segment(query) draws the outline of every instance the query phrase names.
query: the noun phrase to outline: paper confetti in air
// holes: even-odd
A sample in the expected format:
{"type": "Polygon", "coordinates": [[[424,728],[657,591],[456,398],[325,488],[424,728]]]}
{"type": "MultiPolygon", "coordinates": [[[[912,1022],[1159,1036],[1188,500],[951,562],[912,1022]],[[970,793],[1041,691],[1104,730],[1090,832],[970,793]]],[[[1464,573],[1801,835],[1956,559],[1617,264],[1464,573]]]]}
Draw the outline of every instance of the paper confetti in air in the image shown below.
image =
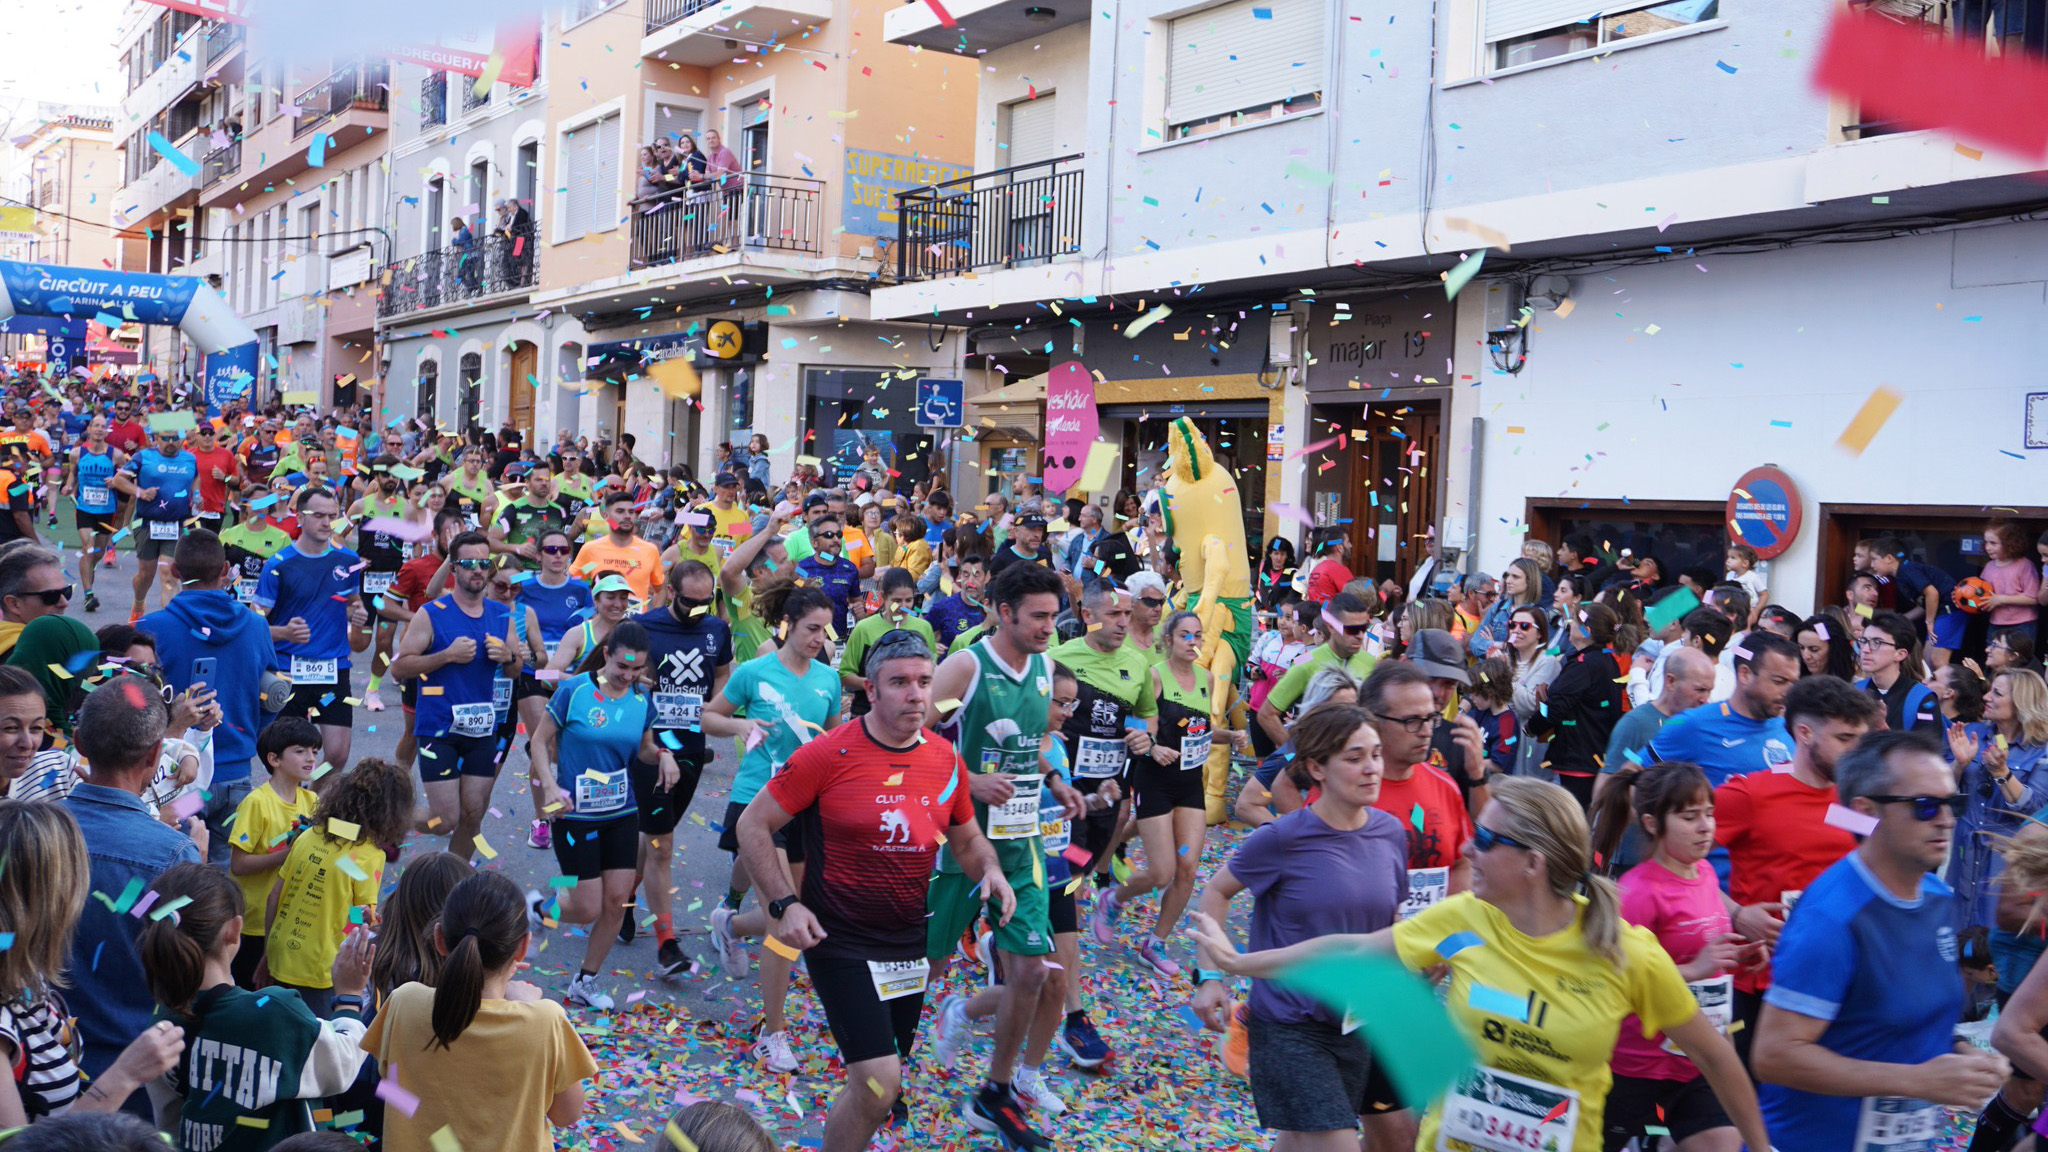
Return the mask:
{"type": "Polygon", "coordinates": [[[1464,259],[1446,273],[1444,281],[1447,298],[1455,298],[1459,293],[1479,271],[1484,261],[1486,249],[1480,249],[1464,259]]]}
{"type": "Polygon", "coordinates": [[[1356,1018],[1369,1036],[1399,1040],[1401,1059],[1386,1063],[1386,1071],[1406,1100],[1432,1099],[1473,1065],[1472,1050],[1435,995],[1433,988],[1389,954],[1341,951],[1316,957],[1280,971],[1274,978],[1356,1018]]]}
{"type": "Polygon", "coordinates": [[[1879,822],[1876,818],[1832,802],[1828,807],[1824,820],[1827,824],[1847,831],[1854,835],[1869,836],[1877,827],[1879,822]]]}
{"type": "Polygon", "coordinates": [[[1902,396],[1890,387],[1882,385],[1874,389],[1837,440],[1836,445],[1854,456],[1861,454],[1900,406],[1902,396]]]}

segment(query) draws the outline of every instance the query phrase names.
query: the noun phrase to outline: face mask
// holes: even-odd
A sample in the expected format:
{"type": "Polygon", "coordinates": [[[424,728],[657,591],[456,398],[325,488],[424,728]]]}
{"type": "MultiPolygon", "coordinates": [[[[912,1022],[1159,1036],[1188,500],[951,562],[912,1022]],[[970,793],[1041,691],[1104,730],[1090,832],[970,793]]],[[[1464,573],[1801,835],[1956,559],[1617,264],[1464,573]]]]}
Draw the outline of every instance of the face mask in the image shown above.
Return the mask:
{"type": "Polygon", "coordinates": [[[832,551],[818,550],[815,554],[818,561],[824,564],[830,564],[836,561],[837,557],[837,553],[832,551]]]}
{"type": "Polygon", "coordinates": [[[710,598],[696,598],[678,595],[675,599],[675,603],[687,614],[688,610],[710,606],[711,602],[710,598]]]}

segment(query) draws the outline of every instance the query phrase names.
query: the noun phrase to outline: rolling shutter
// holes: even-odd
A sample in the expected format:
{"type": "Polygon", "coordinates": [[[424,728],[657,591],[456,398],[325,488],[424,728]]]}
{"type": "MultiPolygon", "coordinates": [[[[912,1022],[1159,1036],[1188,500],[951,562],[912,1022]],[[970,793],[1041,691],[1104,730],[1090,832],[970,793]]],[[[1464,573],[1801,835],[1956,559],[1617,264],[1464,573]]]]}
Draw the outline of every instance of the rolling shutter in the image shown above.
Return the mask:
{"type": "Polygon", "coordinates": [[[592,206],[596,198],[597,125],[592,124],[574,130],[565,135],[564,146],[567,163],[566,189],[563,216],[565,237],[574,238],[591,231],[592,206]]]}
{"type": "Polygon", "coordinates": [[[621,117],[613,114],[596,124],[596,180],[591,208],[590,231],[605,230],[618,226],[619,221],[618,207],[620,192],[621,117]]]}
{"type": "Polygon", "coordinates": [[[1586,20],[1614,6],[1579,0],[1486,0],[1484,37],[1488,44],[1586,20]]]}
{"type": "Polygon", "coordinates": [[[1007,105],[1009,123],[1007,156],[1002,159],[1002,166],[1009,167],[1036,164],[1058,157],[1055,135],[1055,95],[1047,94],[1030,100],[1020,101],[1007,105]]]}
{"type": "Polygon", "coordinates": [[[655,107],[655,125],[654,138],[667,137],[672,141],[685,134],[694,135],[698,132],[701,121],[701,113],[698,109],[676,105],[657,103],[655,107]]]}
{"type": "Polygon", "coordinates": [[[1328,39],[1326,0],[1236,0],[1170,22],[1167,119],[1170,124],[1185,124],[1320,91],[1324,85],[1326,43],[1328,39]]]}

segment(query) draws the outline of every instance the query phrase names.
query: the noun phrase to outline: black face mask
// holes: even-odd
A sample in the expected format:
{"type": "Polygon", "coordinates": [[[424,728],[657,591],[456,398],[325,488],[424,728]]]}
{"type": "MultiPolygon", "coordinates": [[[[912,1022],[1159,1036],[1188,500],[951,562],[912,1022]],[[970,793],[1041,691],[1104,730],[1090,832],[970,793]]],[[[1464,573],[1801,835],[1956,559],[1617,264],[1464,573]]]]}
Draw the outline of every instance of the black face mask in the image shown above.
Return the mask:
{"type": "Polygon", "coordinates": [[[693,609],[707,607],[713,602],[708,598],[701,599],[677,595],[673,601],[677,606],[681,614],[686,615],[693,609]]]}

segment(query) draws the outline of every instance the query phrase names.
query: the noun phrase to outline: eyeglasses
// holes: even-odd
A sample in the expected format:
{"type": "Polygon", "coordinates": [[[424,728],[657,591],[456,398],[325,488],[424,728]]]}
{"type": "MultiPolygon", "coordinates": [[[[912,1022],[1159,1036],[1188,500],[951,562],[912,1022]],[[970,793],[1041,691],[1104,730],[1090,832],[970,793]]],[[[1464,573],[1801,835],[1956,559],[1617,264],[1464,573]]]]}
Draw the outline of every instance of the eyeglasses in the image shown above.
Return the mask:
{"type": "Polygon", "coordinates": [[[1418,734],[1434,727],[1441,717],[1438,713],[1431,713],[1405,717],[1398,717],[1377,713],[1373,713],[1378,720],[1399,726],[1404,730],[1412,734],[1418,734]]]}
{"type": "Polygon", "coordinates": [[[464,559],[457,559],[452,562],[456,568],[469,571],[487,571],[494,566],[494,561],[489,558],[466,558],[464,559]]]}
{"type": "Polygon", "coordinates": [[[2001,643],[1993,643],[1987,646],[1988,650],[1995,651],[1999,651],[2009,653],[2016,651],[2008,645],[2001,643]]]}
{"type": "Polygon", "coordinates": [[[489,586],[489,590],[496,593],[506,594],[510,594],[512,590],[512,584],[507,581],[499,581],[495,580],[490,582],[489,586]]]}
{"type": "Polygon", "coordinates": [[[1054,697],[1051,702],[1064,713],[1070,714],[1078,708],[1079,701],[1078,697],[1068,698],[1062,698],[1054,697]]]}
{"type": "Polygon", "coordinates": [[[63,601],[69,600],[74,595],[74,585],[67,584],[57,588],[26,592],[21,595],[39,597],[44,605],[54,606],[63,601]]]}
{"type": "Polygon", "coordinates": [[[1159,609],[1165,606],[1167,602],[1166,598],[1143,597],[1139,597],[1139,602],[1152,609],[1159,609]]]}
{"type": "Polygon", "coordinates": [[[551,555],[564,555],[568,554],[572,551],[570,547],[566,545],[543,545],[538,549],[542,554],[551,555]]]}
{"type": "Polygon", "coordinates": [[[1472,844],[1477,852],[1486,852],[1497,846],[1506,846],[1526,850],[1531,850],[1528,846],[1482,825],[1475,826],[1472,844]]]}
{"type": "Polygon", "coordinates": [[[1867,798],[1881,804],[1904,803],[1912,805],[1912,813],[1918,821],[1932,821],[1944,807],[1958,818],[1968,805],[1968,795],[1961,793],[1955,793],[1946,796],[1918,795],[1873,795],[1867,798]]]}
{"type": "Polygon", "coordinates": [[[1888,639],[1876,638],[1863,638],[1855,641],[1855,646],[1859,648],[1898,647],[1896,643],[1888,639]]]}

